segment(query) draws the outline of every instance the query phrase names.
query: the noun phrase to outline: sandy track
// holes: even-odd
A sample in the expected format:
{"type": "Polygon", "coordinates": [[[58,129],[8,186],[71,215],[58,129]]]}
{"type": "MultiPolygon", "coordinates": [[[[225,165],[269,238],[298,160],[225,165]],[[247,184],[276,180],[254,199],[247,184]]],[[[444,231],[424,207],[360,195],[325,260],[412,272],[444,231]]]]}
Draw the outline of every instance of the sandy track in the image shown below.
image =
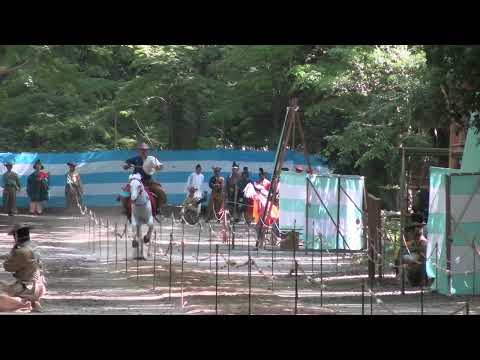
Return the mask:
{"type": "MultiPolygon", "coordinates": [[[[221,242],[220,227],[214,223],[210,244],[210,228],[206,223],[200,230],[200,242],[198,242],[199,227],[183,226],[176,222],[173,227],[172,271],[171,276],[172,286],[169,292],[170,277],[168,245],[172,228],[170,219],[165,219],[161,225],[156,224],[157,238],[155,289],[153,289],[153,243],[149,260],[142,262],[127,260],[127,270],[125,263],[125,240],[118,236],[116,246],[113,228],[117,223],[119,232],[123,232],[125,219],[114,210],[98,211],[104,224],[108,221],[110,228],[107,247],[106,227],[91,226],[89,236],[87,219],[50,214],[39,217],[24,216],[10,217],[0,215],[0,254],[9,251],[13,240],[5,234],[12,221],[32,223],[35,227],[32,231],[32,238],[39,247],[45,264],[49,291],[43,302],[45,314],[215,314],[215,245],[219,244],[218,302],[217,309],[219,314],[248,314],[249,306],[247,226],[236,226],[236,245],[234,250],[221,242]],[[184,242],[184,268],[182,281],[181,242],[183,236],[184,242]]],[[[297,304],[297,314],[361,314],[361,285],[366,276],[366,267],[346,255],[340,255],[338,266],[336,254],[323,254],[322,259],[323,289],[320,285],[320,254],[314,254],[312,271],[312,256],[302,250],[296,253],[299,269],[297,283],[299,298],[297,304]],[[324,306],[320,306],[320,295],[324,306]]],[[[293,314],[295,303],[295,277],[289,273],[293,268],[293,253],[289,251],[254,250],[252,245],[249,252],[253,261],[251,283],[251,314],[293,314]],[[272,256],[274,277],[272,281],[272,256]]],[[[408,289],[405,296],[399,294],[397,281],[388,276],[381,283],[376,281],[372,308],[374,314],[420,314],[420,289],[408,289]]],[[[424,314],[448,314],[462,307],[467,299],[436,295],[426,290],[424,297],[424,314]]],[[[367,292],[365,296],[365,313],[370,314],[370,298],[367,292]]],[[[0,280],[10,280],[11,276],[1,270],[0,280]]],[[[470,304],[470,314],[478,312],[478,306],[470,304]]],[[[132,257],[130,242],[127,242],[128,258],[132,257]]],[[[252,229],[250,242],[253,246],[254,238],[252,229]]]]}

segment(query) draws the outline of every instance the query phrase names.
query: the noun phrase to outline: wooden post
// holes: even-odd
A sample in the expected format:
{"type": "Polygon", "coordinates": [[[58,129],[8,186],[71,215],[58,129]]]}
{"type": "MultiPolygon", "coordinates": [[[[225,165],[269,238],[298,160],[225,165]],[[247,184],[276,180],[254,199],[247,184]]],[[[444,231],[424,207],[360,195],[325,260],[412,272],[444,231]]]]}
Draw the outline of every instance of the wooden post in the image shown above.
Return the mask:
{"type": "Polygon", "coordinates": [[[401,285],[401,294],[404,295],[405,293],[405,274],[402,254],[405,248],[404,243],[404,237],[405,217],[406,207],[405,179],[406,173],[405,154],[405,150],[403,146],[401,148],[401,164],[400,187],[400,241],[401,245],[400,256],[401,285]]]}
{"type": "Polygon", "coordinates": [[[220,245],[216,244],[216,257],[215,262],[216,266],[215,281],[215,313],[218,314],[218,260],[219,246],[220,245]]]}
{"type": "Polygon", "coordinates": [[[212,258],[211,260],[212,254],[212,228],[210,224],[209,237],[209,267],[210,273],[212,270],[212,258]]]}
{"type": "Polygon", "coordinates": [[[338,272],[338,268],[339,248],[339,240],[340,220],[340,193],[341,179],[342,178],[338,177],[337,192],[337,209],[336,226],[337,230],[336,235],[336,272],[338,272]]]}
{"type": "MultiPolygon", "coordinates": [[[[368,261],[368,269],[369,279],[371,280],[375,278],[375,273],[377,254],[375,250],[380,251],[378,248],[379,241],[378,230],[380,226],[380,213],[381,209],[380,204],[380,199],[375,197],[371,194],[367,194],[367,201],[368,215],[367,219],[368,225],[368,239],[367,246],[369,258],[368,261]]],[[[379,275],[381,274],[382,268],[379,264],[379,275]]]]}
{"type": "Polygon", "coordinates": [[[90,251],[91,245],[91,217],[92,216],[88,215],[89,219],[88,217],[88,247],[90,251]]]}
{"type": "Polygon", "coordinates": [[[364,315],[365,315],[365,282],[366,281],[362,280],[361,293],[361,314],[364,315]]]}
{"type": "Polygon", "coordinates": [[[92,252],[95,253],[96,245],[95,241],[96,227],[95,217],[93,215],[93,221],[92,238],[92,252]]]}
{"type": "Polygon", "coordinates": [[[115,257],[115,270],[117,270],[118,260],[118,225],[119,224],[115,223],[115,257]]]}
{"type": "Polygon", "coordinates": [[[295,259],[295,305],[294,314],[297,315],[298,299],[298,263],[295,259]]]}
{"type": "Polygon", "coordinates": [[[320,234],[320,297],[321,305],[323,308],[323,237],[321,233],[320,234]]]}
{"type": "Polygon", "coordinates": [[[107,250],[107,267],[109,263],[109,219],[107,218],[106,230],[106,234],[107,250]]]}
{"type": "Polygon", "coordinates": [[[173,234],[170,234],[170,244],[169,249],[170,247],[169,258],[169,300],[171,300],[171,296],[172,278],[172,257],[173,239],[173,234]]]}
{"type": "Polygon", "coordinates": [[[102,257],[102,250],[101,239],[101,235],[102,221],[100,217],[99,220],[99,249],[100,261],[102,257]]]}
{"type": "Polygon", "coordinates": [[[451,178],[448,174],[445,177],[445,192],[446,196],[445,200],[446,204],[446,259],[447,279],[448,292],[451,293],[451,246],[453,241],[452,237],[451,214],[451,178]]]}
{"type": "Polygon", "coordinates": [[[248,301],[248,315],[251,315],[251,258],[250,253],[249,251],[248,258],[248,284],[249,288],[248,301]]]}
{"type": "Polygon", "coordinates": [[[197,265],[199,261],[200,240],[201,236],[201,224],[199,223],[198,239],[197,244],[196,254],[197,260],[197,265]]]}
{"type": "Polygon", "coordinates": [[[115,149],[118,149],[118,143],[117,126],[117,113],[115,107],[113,108],[114,116],[114,143],[115,149]]]}
{"type": "MultiPolygon", "coordinates": [[[[183,309],[184,303],[183,295],[184,279],[184,252],[185,246],[184,239],[182,239],[181,248],[181,306],[183,309]]],[[[197,260],[198,262],[198,257],[197,260]]]]}
{"type": "Polygon", "coordinates": [[[125,273],[128,274],[128,252],[127,237],[128,239],[127,232],[127,224],[125,223],[124,231],[124,235],[125,251],[125,273]]]}
{"type": "Polygon", "coordinates": [[[153,290],[155,290],[156,282],[156,259],[157,241],[157,233],[155,229],[154,236],[154,242],[153,267],[153,290]]]}
{"type": "MultiPolygon", "coordinates": [[[[305,251],[307,254],[307,244],[310,244],[309,237],[309,216],[310,200],[309,183],[310,182],[306,181],[306,206],[305,210],[306,218],[305,225],[306,223],[305,236],[305,251]]],[[[315,235],[315,230],[313,230],[313,235],[312,242],[310,246],[310,247],[312,251],[312,273],[313,271],[313,255],[315,235]]]]}

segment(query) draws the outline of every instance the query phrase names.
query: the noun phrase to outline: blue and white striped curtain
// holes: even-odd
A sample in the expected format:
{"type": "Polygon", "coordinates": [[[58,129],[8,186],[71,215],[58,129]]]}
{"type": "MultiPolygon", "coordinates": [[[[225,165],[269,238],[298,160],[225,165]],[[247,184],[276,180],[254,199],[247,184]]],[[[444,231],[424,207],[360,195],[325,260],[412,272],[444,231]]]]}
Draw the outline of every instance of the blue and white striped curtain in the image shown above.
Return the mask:
{"type": "MultiPolygon", "coordinates": [[[[7,161],[12,161],[14,165],[13,170],[19,175],[23,190],[18,195],[18,207],[25,207],[29,204],[26,192],[27,177],[33,172],[32,164],[39,158],[45,166],[45,171],[50,172],[50,199],[48,203],[48,207],[65,207],[65,201],[64,189],[65,183],[65,175],[68,169],[66,162],[76,162],[85,189],[84,202],[88,207],[105,207],[118,205],[115,199],[122,186],[126,184],[130,172],[122,169],[125,160],[136,155],[136,151],[109,151],[74,153],[0,153],[0,176],[7,170],[3,164],[7,161]]],[[[233,161],[237,162],[241,168],[247,166],[253,179],[258,178],[258,171],[260,167],[271,174],[273,169],[274,153],[258,151],[216,150],[204,150],[200,151],[163,151],[159,152],[151,151],[164,165],[164,170],[155,174],[154,179],[162,184],[167,194],[169,204],[177,205],[182,203],[186,196],[185,189],[188,176],[194,171],[195,166],[198,162],[203,168],[205,177],[204,190],[208,190],[208,181],[213,174],[212,166],[221,166],[223,176],[227,177],[230,172],[233,161]]],[[[303,153],[289,152],[286,157],[285,166],[292,168],[296,165],[305,165],[303,153]]],[[[329,171],[323,159],[311,158],[314,165],[324,171],[329,171]]]]}

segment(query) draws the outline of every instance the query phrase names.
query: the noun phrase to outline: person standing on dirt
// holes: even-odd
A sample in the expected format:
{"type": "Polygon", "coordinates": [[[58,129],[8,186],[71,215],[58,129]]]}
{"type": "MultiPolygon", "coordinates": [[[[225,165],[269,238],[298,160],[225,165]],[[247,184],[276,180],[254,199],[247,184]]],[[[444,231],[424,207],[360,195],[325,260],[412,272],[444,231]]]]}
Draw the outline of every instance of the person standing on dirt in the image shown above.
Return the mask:
{"type": "Polygon", "coordinates": [[[220,175],[221,167],[213,167],[214,175],[210,179],[209,186],[211,190],[211,194],[208,206],[208,210],[207,221],[212,220],[216,215],[217,221],[220,216],[220,212],[223,208],[224,188],[224,178],[220,175]]]}
{"type": "Polygon", "coordinates": [[[238,211],[239,189],[239,185],[240,179],[239,168],[238,164],[234,161],[232,167],[232,171],[227,180],[228,207],[231,216],[234,217],[234,221],[237,222],[238,220],[238,211]]]}
{"type": "Polygon", "coordinates": [[[133,167],[133,174],[139,173],[141,175],[143,184],[154,194],[157,199],[157,210],[166,203],[167,199],[161,185],[153,180],[153,175],[155,171],[159,171],[163,169],[163,164],[161,163],[153,156],[148,155],[149,146],[144,143],[140,143],[137,148],[138,150],[138,155],[126,160],[126,164],[122,167],[126,170],[133,167]]]}
{"type": "Polygon", "coordinates": [[[244,191],[246,187],[251,181],[248,167],[244,167],[242,172],[241,177],[238,183],[239,193],[238,197],[240,202],[242,211],[244,214],[245,219],[247,223],[251,222],[253,215],[253,200],[246,197],[244,191]]]}
{"type": "Polygon", "coordinates": [[[8,283],[4,282],[0,283],[0,311],[14,311],[22,309],[36,311],[41,311],[40,299],[46,292],[46,285],[43,273],[41,259],[30,240],[30,227],[25,225],[15,225],[8,234],[14,237],[15,243],[12,249],[8,255],[3,256],[4,260],[3,266],[6,271],[12,273],[16,281],[12,283],[8,283]]]}
{"type": "Polygon", "coordinates": [[[16,193],[21,190],[21,186],[20,181],[18,175],[12,171],[13,165],[11,162],[7,162],[5,165],[7,172],[4,173],[2,178],[3,182],[3,202],[4,212],[11,216],[17,213],[16,200],[16,193]]]}
{"type": "Polygon", "coordinates": [[[30,199],[30,213],[33,215],[41,215],[43,210],[42,206],[42,202],[48,201],[49,193],[48,195],[49,187],[49,174],[43,171],[44,167],[39,159],[33,164],[34,171],[27,179],[27,194],[30,199]]]}
{"type": "Polygon", "coordinates": [[[71,211],[76,208],[83,205],[82,198],[83,192],[83,187],[80,175],[76,169],[77,166],[78,165],[72,162],[67,163],[69,170],[66,175],[65,195],[66,199],[66,206],[69,211],[71,211]]]}

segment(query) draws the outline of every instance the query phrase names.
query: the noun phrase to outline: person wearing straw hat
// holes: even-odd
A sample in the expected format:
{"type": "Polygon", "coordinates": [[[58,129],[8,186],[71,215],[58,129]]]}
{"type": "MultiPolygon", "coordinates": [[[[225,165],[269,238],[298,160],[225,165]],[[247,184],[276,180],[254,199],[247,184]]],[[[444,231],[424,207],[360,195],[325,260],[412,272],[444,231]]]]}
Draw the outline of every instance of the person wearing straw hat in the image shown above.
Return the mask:
{"type": "Polygon", "coordinates": [[[5,166],[7,170],[2,176],[3,194],[3,204],[4,212],[11,216],[17,213],[16,200],[16,193],[20,191],[21,187],[20,181],[18,175],[13,170],[12,172],[13,164],[10,162],[6,162],[5,166]]]}
{"type": "Polygon", "coordinates": [[[49,174],[43,171],[44,167],[39,159],[33,165],[34,170],[32,174],[27,178],[27,194],[30,199],[30,213],[33,215],[41,215],[43,210],[41,203],[48,200],[49,182],[49,174]]]}
{"type": "Polygon", "coordinates": [[[65,194],[66,202],[66,206],[67,210],[72,211],[76,208],[83,205],[82,198],[83,192],[83,186],[80,175],[76,169],[77,164],[73,162],[67,162],[69,169],[65,176],[66,176],[65,194]]]}
{"type": "Polygon", "coordinates": [[[43,273],[41,260],[39,254],[33,245],[30,240],[30,226],[21,224],[17,224],[12,228],[8,234],[13,236],[15,243],[9,254],[1,257],[4,259],[3,267],[6,271],[12,273],[15,279],[14,283],[0,282],[0,311],[15,311],[19,310],[36,311],[41,311],[40,300],[46,292],[46,284],[43,273]]]}
{"type": "Polygon", "coordinates": [[[199,188],[195,185],[189,187],[189,193],[182,205],[181,214],[183,216],[184,216],[189,212],[196,214],[197,219],[200,214],[200,203],[201,199],[199,199],[196,195],[197,189],[199,188]]]}

